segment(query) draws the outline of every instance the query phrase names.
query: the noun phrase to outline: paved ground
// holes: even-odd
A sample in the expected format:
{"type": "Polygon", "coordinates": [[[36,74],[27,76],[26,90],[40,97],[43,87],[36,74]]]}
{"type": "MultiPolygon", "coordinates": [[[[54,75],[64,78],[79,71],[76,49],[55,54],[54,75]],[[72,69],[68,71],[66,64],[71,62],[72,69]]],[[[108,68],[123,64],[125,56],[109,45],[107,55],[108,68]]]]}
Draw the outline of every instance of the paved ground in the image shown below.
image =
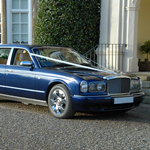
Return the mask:
{"type": "Polygon", "coordinates": [[[49,111],[47,107],[38,106],[30,105],[28,106],[20,103],[10,102],[0,102],[0,150],[39,150],[66,150],[64,149],[73,150],[100,150],[98,149],[107,150],[113,149],[115,150],[119,149],[134,150],[150,150],[150,105],[143,104],[139,107],[128,112],[124,114],[105,114],[93,115],[89,114],[77,113],[73,119],[63,120],[57,119],[52,116],[49,111]]]}

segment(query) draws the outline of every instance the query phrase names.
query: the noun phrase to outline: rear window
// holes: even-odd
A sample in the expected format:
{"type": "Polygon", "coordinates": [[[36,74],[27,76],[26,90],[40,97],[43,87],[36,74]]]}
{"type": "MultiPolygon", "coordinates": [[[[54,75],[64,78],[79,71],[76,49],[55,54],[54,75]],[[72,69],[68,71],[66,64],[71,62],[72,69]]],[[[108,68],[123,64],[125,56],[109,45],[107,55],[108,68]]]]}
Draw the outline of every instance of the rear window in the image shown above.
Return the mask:
{"type": "Polygon", "coordinates": [[[0,48],[0,64],[6,64],[7,62],[7,61],[11,48],[5,48],[7,49],[3,48],[0,48]]]}

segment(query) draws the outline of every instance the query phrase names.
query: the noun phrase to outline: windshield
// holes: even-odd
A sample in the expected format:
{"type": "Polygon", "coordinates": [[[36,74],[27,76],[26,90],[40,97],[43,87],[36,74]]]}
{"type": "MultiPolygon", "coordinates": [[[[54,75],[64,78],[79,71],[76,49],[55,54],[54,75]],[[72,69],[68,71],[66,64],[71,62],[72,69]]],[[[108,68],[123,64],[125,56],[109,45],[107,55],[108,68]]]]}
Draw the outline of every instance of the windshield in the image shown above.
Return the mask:
{"type": "Polygon", "coordinates": [[[59,60],[73,63],[77,64],[90,65],[82,56],[75,51],[69,48],[59,47],[44,47],[40,48],[35,48],[33,49],[34,53],[42,56],[48,57],[47,59],[45,58],[40,57],[38,56],[37,58],[41,66],[42,67],[62,66],[60,65],[65,66],[68,64],[66,64],[60,63],[56,61],[50,60],[48,58],[51,58],[59,60]]]}

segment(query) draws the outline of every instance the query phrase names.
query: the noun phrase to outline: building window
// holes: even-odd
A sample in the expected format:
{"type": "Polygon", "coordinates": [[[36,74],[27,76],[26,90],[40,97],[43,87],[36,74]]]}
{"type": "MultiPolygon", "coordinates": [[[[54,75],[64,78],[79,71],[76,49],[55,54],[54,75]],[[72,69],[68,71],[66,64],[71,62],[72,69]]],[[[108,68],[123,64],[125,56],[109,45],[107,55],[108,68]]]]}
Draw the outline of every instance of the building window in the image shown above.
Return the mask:
{"type": "Polygon", "coordinates": [[[8,0],[7,3],[10,6],[7,6],[8,14],[7,19],[7,26],[8,30],[7,39],[9,45],[9,43],[18,44],[32,44],[32,1],[30,0],[8,0]],[[9,17],[10,19],[9,21],[8,19],[9,17]],[[11,34],[11,38],[10,36],[11,34]]]}
{"type": "Polygon", "coordinates": [[[12,13],[12,41],[13,43],[22,44],[28,44],[28,13],[24,13],[18,12],[20,13],[12,13]]]}
{"type": "Polygon", "coordinates": [[[12,0],[12,43],[19,44],[28,44],[28,0],[12,0]]]}
{"type": "Polygon", "coordinates": [[[12,9],[28,9],[28,0],[12,0],[12,9]]]}

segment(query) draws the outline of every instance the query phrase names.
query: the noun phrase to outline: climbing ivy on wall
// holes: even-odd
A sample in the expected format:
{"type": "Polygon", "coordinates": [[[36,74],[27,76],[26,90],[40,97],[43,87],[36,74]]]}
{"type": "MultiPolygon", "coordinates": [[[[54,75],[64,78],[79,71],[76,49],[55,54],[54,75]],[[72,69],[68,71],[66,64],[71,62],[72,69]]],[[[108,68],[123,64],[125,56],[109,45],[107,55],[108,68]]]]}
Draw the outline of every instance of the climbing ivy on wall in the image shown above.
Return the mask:
{"type": "Polygon", "coordinates": [[[36,44],[53,45],[60,45],[74,48],[75,49],[79,52],[83,54],[88,50],[97,44],[98,44],[99,39],[99,35],[100,13],[100,0],[40,0],[39,3],[37,22],[35,32],[35,38],[34,43],[36,44]]]}

